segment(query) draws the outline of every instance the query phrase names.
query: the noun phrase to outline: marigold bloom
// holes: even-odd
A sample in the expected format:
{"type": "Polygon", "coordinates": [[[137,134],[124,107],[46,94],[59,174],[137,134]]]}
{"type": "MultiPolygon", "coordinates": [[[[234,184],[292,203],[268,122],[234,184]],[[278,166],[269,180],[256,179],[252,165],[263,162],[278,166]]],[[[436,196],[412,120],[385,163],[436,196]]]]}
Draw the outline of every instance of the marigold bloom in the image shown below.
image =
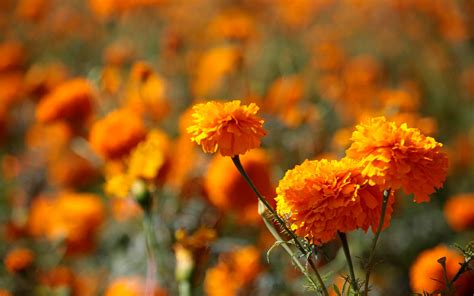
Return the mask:
{"type": "Polygon", "coordinates": [[[134,113],[126,109],[120,109],[110,113],[104,118],[96,122],[91,128],[89,140],[92,147],[97,153],[107,159],[115,159],[120,158],[126,155],[140,142],[146,138],[146,129],[140,117],[134,113]]]}
{"type": "MultiPolygon", "coordinates": [[[[104,295],[107,296],[114,296],[118,295],[123,296],[138,296],[145,295],[145,282],[142,278],[135,276],[130,276],[126,277],[120,277],[112,281],[107,288],[104,295]]],[[[164,296],[168,294],[160,288],[155,288],[153,296],[164,296]]]]}
{"type": "Polygon", "coordinates": [[[60,239],[65,239],[68,253],[82,253],[88,251],[94,247],[94,238],[104,218],[104,208],[99,197],[93,194],[81,193],[62,193],[53,198],[38,197],[32,203],[28,221],[28,225],[30,233],[35,236],[42,236],[54,241],[60,239]]]}
{"type": "MultiPolygon", "coordinates": [[[[277,189],[277,212],[288,221],[291,227],[298,235],[306,238],[313,243],[324,243],[333,239],[338,231],[346,232],[361,228],[367,231],[370,226],[375,231],[379,222],[383,196],[379,187],[370,185],[367,179],[363,177],[359,163],[347,158],[340,161],[329,161],[324,159],[319,161],[311,161],[307,160],[293,169],[286,172],[277,189]]],[[[389,198],[384,227],[388,225],[391,215],[393,198],[389,198]]]]}
{"type": "MultiPolygon", "coordinates": [[[[248,185],[245,180],[235,168],[233,162],[228,158],[216,155],[210,165],[204,180],[204,187],[208,195],[210,202],[223,212],[236,214],[238,218],[237,223],[256,223],[262,221],[258,213],[258,203],[255,194],[248,185]]],[[[270,176],[270,163],[268,158],[263,150],[258,149],[251,151],[242,157],[241,161],[243,166],[247,173],[261,193],[266,197],[274,196],[274,191],[270,176]]]]}
{"type": "Polygon", "coordinates": [[[193,107],[193,124],[186,130],[192,135],[191,140],[202,146],[203,151],[207,153],[212,153],[219,151],[222,156],[233,156],[246,153],[249,150],[260,146],[261,139],[266,133],[263,127],[264,120],[256,116],[259,109],[257,105],[253,103],[249,105],[242,105],[238,99],[233,101],[224,103],[213,101],[206,103],[198,104],[193,107]]]}
{"type": "Polygon", "coordinates": [[[41,99],[36,110],[36,117],[39,122],[51,122],[60,120],[73,121],[80,121],[85,119],[92,113],[93,107],[93,103],[95,99],[94,90],[88,81],[82,78],[77,78],[64,82],[56,87],[53,91],[41,99]]]}
{"type": "Polygon", "coordinates": [[[406,124],[398,125],[393,122],[387,122],[384,117],[372,118],[369,122],[357,126],[351,138],[353,143],[345,153],[348,157],[362,161],[363,168],[363,174],[369,178],[371,184],[377,184],[386,189],[396,189],[403,188],[407,194],[413,193],[415,202],[429,201],[429,195],[442,186],[447,174],[448,162],[447,154],[441,151],[442,144],[437,142],[433,138],[424,136],[417,128],[408,128],[406,124]]]}
{"type": "Polygon", "coordinates": [[[474,193],[466,193],[462,194],[459,194],[452,197],[446,202],[444,209],[444,214],[447,221],[451,228],[457,231],[469,230],[474,228],[474,193]]]}
{"type": "MultiPolygon", "coordinates": [[[[410,269],[410,282],[413,292],[421,292],[425,291],[429,293],[442,290],[446,288],[446,283],[442,267],[437,261],[439,259],[446,256],[446,271],[448,279],[452,279],[459,269],[460,267],[460,263],[464,262],[464,257],[457,252],[442,245],[439,245],[434,248],[424,251],[417,257],[410,269]]],[[[455,283],[456,295],[472,295],[474,292],[474,274],[471,272],[466,272],[455,283]]]]}
{"type": "Polygon", "coordinates": [[[262,268],[260,261],[260,252],[254,247],[244,247],[242,248],[227,254],[221,255],[218,264],[207,271],[204,282],[204,289],[206,294],[210,296],[236,296],[249,284],[255,279],[262,268]]]}
{"type": "Polygon", "coordinates": [[[160,174],[167,160],[170,143],[168,136],[162,131],[156,129],[149,132],[145,141],[139,143],[131,152],[127,164],[127,169],[125,172],[121,170],[112,173],[107,176],[107,181],[105,187],[105,191],[109,194],[119,197],[126,197],[134,181],[138,179],[143,179],[147,181],[156,181],[160,174]]]}
{"type": "Polygon", "coordinates": [[[5,266],[8,271],[12,273],[15,273],[23,271],[29,267],[30,267],[34,259],[34,255],[32,251],[28,249],[24,248],[17,248],[12,250],[6,255],[5,260],[5,266]]]}

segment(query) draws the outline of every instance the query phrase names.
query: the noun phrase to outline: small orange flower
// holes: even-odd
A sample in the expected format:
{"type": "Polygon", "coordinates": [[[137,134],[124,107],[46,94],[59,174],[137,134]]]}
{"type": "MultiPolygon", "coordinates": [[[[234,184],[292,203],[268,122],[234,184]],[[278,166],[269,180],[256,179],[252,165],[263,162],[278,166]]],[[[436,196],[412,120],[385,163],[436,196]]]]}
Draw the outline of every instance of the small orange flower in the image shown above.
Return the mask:
{"type": "MultiPolygon", "coordinates": [[[[208,197],[212,204],[225,213],[235,213],[238,218],[238,223],[256,223],[262,221],[258,213],[258,204],[255,195],[244,179],[235,168],[233,162],[228,158],[216,155],[210,165],[204,180],[204,186],[207,192],[208,197]]],[[[242,157],[242,165],[261,193],[265,196],[274,196],[274,191],[270,176],[270,163],[268,158],[263,150],[258,149],[251,151],[242,157]]]]}
{"type": "MultiPolygon", "coordinates": [[[[107,288],[104,295],[107,296],[114,296],[118,295],[123,296],[138,296],[145,295],[145,282],[142,278],[134,276],[130,276],[126,277],[120,277],[112,281],[107,288]]],[[[165,291],[157,287],[152,295],[155,296],[164,296],[168,294],[165,291]]]]}
{"type": "Polygon", "coordinates": [[[448,223],[454,230],[459,231],[469,230],[474,228],[474,193],[464,193],[451,197],[446,203],[444,209],[444,214],[448,223]]]}
{"type": "Polygon", "coordinates": [[[6,255],[5,262],[6,269],[11,273],[15,273],[23,271],[30,267],[34,259],[34,255],[32,251],[28,249],[24,248],[17,248],[12,250],[6,255]]]}
{"type": "Polygon", "coordinates": [[[29,230],[32,235],[45,237],[52,241],[63,239],[66,241],[68,253],[84,253],[94,248],[94,238],[104,218],[104,208],[99,197],[93,194],[83,193],[62,193],[54,198],[49,198],[41,197],[37,198],[33,201],[29,215],[28,224],[29,230]]]}
{"type": "Polygon", "coordinates": [[[36,117],[39,122],[51,122],[61,120],[72,121],[77,122],[85,119],[92,113],[93,103],[95,97],[93,88],[88,81],[82,78],[78,78],[64,82],[58,86],[50,93],[41,99],[36,110],[36,117]]]}
{"type": "Polygon", "coordinates": [[[361,160],[364,168],[362,173],[369,178],[371,184],[378,184],[384,189],[396,189],[403,188],[407,194],[413,193],[415,202],[429,201],[429,195],[442,186],[447,174],[448,162],[447,154],[441,151],[442,144],[437,142],[433,138],[424,136],[417,128],[408,128],[406,124],[398,125],[393,122],[387,122],[384,117],[372,118],[369,122],[357,126],[351,138],[353,142],[346,152],[347,156],[354,159],[361,160]]]}
{"type": "Polygon", "coordinates": [[[235,251],[220,256],[219,261],[216,266],[213,267],[208,270],[204,282],[204,289],[207,295],[212,296],[233,296],[240,295],[239,291],[241,291],[256,278],[262,267],[260,263],[260,252],[254,247],[244,247],[235,251]]]}
{"type": "MultiPolygon", "coordinates": [[[[376,229],[379,223],[382,203],[382,193],[378,186],[373,186],[362,176],[361,169],[358,162],[347,158],[340,161],[329,161],[324,159],[319,161],[307,161],[286,172],[277,189],[277,212],[283,217],[287,219],[292,229],[300,236],[304,237],[313,243],[324,243],[333,239],[338,231],[346,232],[361,228],[367,231],[372,225],[372,230],[376,229]]],[[[386,228],[391,216],[393,198],[390,197],[384,223],[386,228]]]]}
{"type": "Polygon", "coordinates": [[[261,139],[266,133],[263,127],[264,120],[255,115],[259,109],[257,105],[253,103],[241,106],[241,102],[238,99],[230,102],[224,103],[214,101],[194,106],[193,120],[194,125],[190,126],[187,130],[191,135],[191,140],[202,146],[204,152],[211,153],[218,151],[224,156],[233,156],[246,153],[248,150],[259,147],[261,139]]]}
{"type": "MultiPolygon", "coordinates": [[[[446,271],[448,279],[452,279],[459,269],[460,267],[460,263],[464,262],[463,256],[453,250],[441,245],[436,247],[422,252],[416,259],[410,269],[410,281],[413,292],[421,292],[425,291],[431,293],[445,289],[446,283],[442,267],[437,261],[439,259],[446,256],[446,271]]],[[[471,272],[466,272],[455,283],[456,295],[473,295],[474,291],[474,274],[471,272]]]]}
{"type": "Polygon", "coordinates": [[[107,159],[115,159],[120,158],[126,155],[140,142],[146,138],[146,129],[140,117],[134,113],[126,109],[122,109],[111,112],[104,118],[96,122],[91,128],[89,141],[92,147],[97,153],[107,159]]]}

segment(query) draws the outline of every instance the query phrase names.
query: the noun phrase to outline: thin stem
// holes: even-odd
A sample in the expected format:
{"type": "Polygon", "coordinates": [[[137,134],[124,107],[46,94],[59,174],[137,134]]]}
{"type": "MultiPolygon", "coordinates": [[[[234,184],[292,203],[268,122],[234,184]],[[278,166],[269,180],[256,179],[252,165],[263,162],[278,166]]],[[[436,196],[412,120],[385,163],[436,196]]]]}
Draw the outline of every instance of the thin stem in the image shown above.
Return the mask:
{"type": "Polygon", "coordinates": [[[378,239],[382,230],[385,218],[386,211],[389,197],[391,194],[391,189],[387,189],[389,190],[384,190],[383,195],[383,199],[380,219],[378,227],[375,235],[372,242],[372,245],[367,264],[364,288],[364,295],[366,296],[368,295],[369,283],[370,275],[372,267],[375,251],[378,239]]]}
{"type": "MultiPolygon", "coordinates": [[[[231,158],[234,164],[240,173],[254,192],[258,198],[275,219],[279,225],[281,227],[289,234],[299,250],[305,255],[307,254],[307,251],[298,239],[294,233],[294,232],[289,229],[286,224],[276,212],[273,208],[268,202],[259,192],[245,171],[240,161],[239,154],[231,158]]],[[[308,256],[308,262],[315,274],[319,283],[323,290],[324,295],[329,295],[327,290],[314,262],[312,258],[308,256]]]]}
{"type": "Polygon", "coordinates": [[[348,264],[351,282],[351,285],[354,291],[358,292],[358,286],[354,271],[353,265],[350,252],[349,245],[348,243],[346,234],[338,231],[338,235],[342,244],[343,249],[346,260],[348,264]]]}
{"type": "Polygon", "coordinates": [[[464,273],[469,265],[469,261],[465,261],[461,266],[457,273],[455,275],[452,279],[449,284],[449,286],[452,286],[457,279],[464,273]]]}
{"type": "Polygon", "coordinates": [[[315,283],[313,279],[308,273],[306,269],[301,263],[298,259],[297,255],[293,252],[285,240],[280,236],[279,232],[275,229],[273,225],[264,214],[261,214],[262,218],[267,228],[273,236],[277,242],[280,242],[282,247],[290,256],[292,260],[297,267],[303,274],[312,285],[316,288],[319,286],[315,283]]]}
{"type": "Polygon", "coordinates": [[[157,262],[154,251],[154,243],[152,222],[149,213],[145,212],[143,219],[143,225],[145,238],[147,261],[147,271],[145,287],[145,295],[152,295],[156,284],[157,270],[157,262]]]}

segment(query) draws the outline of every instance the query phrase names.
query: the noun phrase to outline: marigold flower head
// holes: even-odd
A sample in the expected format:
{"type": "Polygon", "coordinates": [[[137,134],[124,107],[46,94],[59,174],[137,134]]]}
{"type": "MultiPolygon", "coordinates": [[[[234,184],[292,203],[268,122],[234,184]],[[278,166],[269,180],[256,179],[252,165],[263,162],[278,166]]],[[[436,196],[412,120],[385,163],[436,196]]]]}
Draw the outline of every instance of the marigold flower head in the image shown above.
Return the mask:
{"type": "Polygon", "coordinates": [[[437,142],[433,138],[424,136],[417,128],[408,128],[406,124],[398,125],[393,122],[387,122],[384,117],[372,118],[369,122],[358,125],[352,136],[353,143],[346,152],[347,157],[363,161],[363,175],[369,178],[371,184],[377,184],[386,189],[396,189],[403,188],[407,194],[413,193],[415,202],[429,201],[429,195],[442,186],[447,174],[448,162],[447,154],[441,151],[442,144],[437,142]]]}
{"type": "Polygon", "coordinates": [[[243,289],[255,279],[262,268],[260,261],[260,252],[254,247],[244,247],[237,250],[220,256],[218,263],[207,271],[204,282],[204,289],[206,294],[210,296],[234,296],[239,295],[239,291],[243,289]]]}
{"type": "Polygon", "coordinates": [[[472,229],[474,228],[474,193],[465,193],[463,194],[459,194],[452,197],[446,202],[444,209],[444,214],[447,221],[451,228],[457,231],[462,231],[472,229]]]}
{"type": "Polygon", "coordinates": [[[219,151],[222,156],[233,156],[246,153],[249,150],[260,146],[261,139],[266,133],[263,127],[264,120],[256,116],[259,109],[257,105],[253,103],[249,105],[242,105],[238,99],[233,101],[224,103],[213,101],[206,103],[198,104],[193,107],[193,124],[186,130],[192,135],[191,140],[202,146],[203,151],[207,153],[212,153],[219,151]]]}
{"type": "MultiPolygon", "coordinates": [[[[446,288],[446,283],[442,267],[437,261],[439,259],[446,256],[446,271],[448,279],[452,279],[459,269],[460,267],[460,263],[464,262],[464,257],[457,252],[443,245],[439,245],[431,249],[423,251],[416,259],[410,269],[410,282],[412,290],[419,293],[425,291],[429,293],[442,290],[446,288]]],[[[474,274],[471,272],[467,272],[462,275],[454,284],[456,291],[456,295],[472,295],[474,292],[474,274]]]]}
{"type": "MultiPolygon", "coordinates": [[[[217,155],[211,162],[207,173],[204,180],[204,187],[212,204],[225,213],[235,213],[238,217],[238,223],[256,223],[262,221],[258,213],[258,204],[256,196],[244,179],[235,168],[233,162],[228,158],[217,155]]],[[[266,154],[263,150],[257,149],[251,151],[242,157],[241,161],[244,168],[249,176],[264,196],[274,196],[274,188],[271,181],[270,168],[270,163],[266,154]]]]}
{"type": "MultiPolygon", "coordinates": [[[[135,276],[129,276],[125,277],[121,277],[117,278],[110,283],[105,292],[104,296],[114,296],[118,295],[123,296],[138,296],[145,295],[146,286],[145,284],[145,280],[139,277],[135,276]]],[[[153,296],[164,296],[168,294],[165,291],[157,287],[156,287],[154,291],[153,296]]]]}
{"type": "Polygon", "coordinates": [[[34,254],[30,249],[24,248],[17,248],[12,250],[6,255],[5,260],[5,266],[8,271],[12,273],[15,273],[23,271],[29,267],[33,262],[34,258],[34,254]]]}
{"type": "Polygon", "coordinates": [[[95,99],[94,90],[88,81],[82,78],[77,78],[64,82],[56,87],[52,92],[48,94],[40,100],[36,110],[36,117],[38,121],[47,123],[60,120],[73,121],[80,121],[85,119],[92,113],[93,107],[93,103],[95,99]]]}
{"type": "Polygon", "coordinates": [[[66,242],[68,254],[87,252],[94,247],[94,237],[103,221],[105,215],[103,206],[100,197],[93,194],[83,193],[74,193],[64,192],[53,198],[40,197],[35,199],[32,203],[28,221],[28,226],[29,230],[32,235],[45,237],[53,241],[63,238],[66,242]]]}
{"type": "MultiPolygon", "coordinates": [[[[293,230],[300,236],[304,237],[313,243],[324,243],[333,239],[338,231],[347,232],[360,228],[366,231],[372,226],[372,230],[376,229],[379,223],[383,196],[379,187],[369,184],[368,180],[362,176],[360,167],[357,161],[345,158],[340,161],[317,160],[313,161],[306,160],[302,164],[287,172],[277,188],[277,212],[287,220],[293,230]]],[[[384,223],[385,228],[390,220],[393,198],[390,197],[384,223]]]]}
{"type": "Polygon", "coordinates": [[[134,113],[126,109],[120,109],[110,113],[104,118],[96,122],[91,128],[89,140],[92,147],[97,153],[107,159],[117,159],[126,155],[140,142],[146,138],[146,129],[140,117],[134,113]]]}

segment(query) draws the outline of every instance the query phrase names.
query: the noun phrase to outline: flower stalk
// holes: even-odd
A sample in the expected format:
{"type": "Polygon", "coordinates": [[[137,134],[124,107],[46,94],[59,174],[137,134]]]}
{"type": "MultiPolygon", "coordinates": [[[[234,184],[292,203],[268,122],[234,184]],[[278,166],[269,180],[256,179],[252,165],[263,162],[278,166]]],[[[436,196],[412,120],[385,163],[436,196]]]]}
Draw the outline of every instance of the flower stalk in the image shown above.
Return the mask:
{"type": "Polygon", "coordinates": [[[389,190],[384,190],[383,195],[383,197],[381,213],[379,224],[375,235],[372,242],[372,245],[367,264],[366,269],[365,281],[364,286],[364,295],[367,296],[369,291],[369,283],[370,275],[373,265],[373,261],[375,253],[376,246],[381,232],[384,224],[385,216],[389,197],[390,197],[391,193],[391,189],[387,189],[389,190]]]}
{"type": "Polygon", "coordinates": [[[353,266],[349,246],[347,239],[346,233],[338,231],[338,235],[341,242],[345,257],[349,268],[349,272],[351,285],[354,291],[358,292],[359,289],[353,266]]]}
{"type": "MultiPolygon", "coordinates": [[[[271,215],[283,230],[290,235],[291,238],[294,242],[297,247],[303,255],[306,255],[308,252],[301,243],[296,236],[294,232],[289,229],[286,224],[263,196],[259,192],[247,174],[241,163],[239,155],[234,155],[231,159],[241,175],[242,175],[248,184],[256,195],[259,200],[265,207],[269,211],[271,215]]],[[[321,287],[324,295],[329,296],[328,292],[320,275],[318,271],[315,263],[311,257],[308,257],[308,263],[315,274],[319,284],[321,287]]]]}

